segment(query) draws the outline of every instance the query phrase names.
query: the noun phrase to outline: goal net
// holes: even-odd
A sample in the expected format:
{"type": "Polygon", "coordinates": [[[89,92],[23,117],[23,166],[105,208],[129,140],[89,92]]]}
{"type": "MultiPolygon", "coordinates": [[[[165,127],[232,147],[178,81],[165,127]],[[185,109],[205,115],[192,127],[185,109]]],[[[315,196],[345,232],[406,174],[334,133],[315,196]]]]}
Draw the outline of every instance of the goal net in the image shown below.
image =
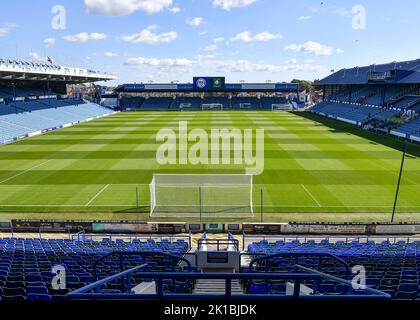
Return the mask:
{"type": "Polygon", "coordinates": [[[253,107],[254,106],[250,103],[240,103],[239,107],[241,108],[239,109],[252,109],[253,107]]]}
{"type": "Polygon", "coordinates": [[[272,109],[273,111],[278,110],[292,110],[292,106],[288,103],[286,104],[272,104],[272,109]]]}
{"type": "Polygon", "coordinates": [[[203,175],[197,174],[193,175],[183,174],[155,174],[150,185],[150,217],[173,218],[178,218],[182,217],[191,218],[201,217],[206,218],[248,218],[253,217],[253,200],[252,195],[253,187],[253,176],[245,174],[215,174],[203,175]]]}
{"type": "Polygon", "coordinates": [[[192,109],[193,107],[192,103],[182,103],[179,105],[179,109],[184,110],[192,109]]]}
{"type": "Polygon", "coordinates": [[[203,104],[202,106],[203,110],[223,110],[223,104],[215,103],[206,103],[208,104],[203,104]]]}

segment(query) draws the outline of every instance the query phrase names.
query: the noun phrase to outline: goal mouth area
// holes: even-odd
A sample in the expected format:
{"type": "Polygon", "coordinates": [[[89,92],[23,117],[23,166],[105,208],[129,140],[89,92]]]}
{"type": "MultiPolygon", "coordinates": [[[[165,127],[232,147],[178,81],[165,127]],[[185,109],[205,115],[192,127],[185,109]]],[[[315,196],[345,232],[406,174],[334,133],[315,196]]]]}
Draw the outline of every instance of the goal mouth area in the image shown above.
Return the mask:
{"type": "Polygon", "coordinates": [[[205,110],[223,110],[224,108],[223,104],[213,103],[209,104],[202,104],[202,109],[205,110]]]}
{"type": "Polygon", "coordinates": [[[291,104],[272,104],[272,111],[288,111],[293,110],[293,108],[291,104]]]}
{"type": "Polygon", "coordinates": [[[180,205],[178,206],[156,206],[150,217],[161,218],[200,218],[198,217],[207,218],[237,218],[241,219],[250,218],[254,218],[254,215],[250,206],[238,206],[234,207],[218,206],[208,206],[202,207],[200,213],[200,206],[186,206],[180,205]],[[174,211],[174,207],[176,207],[176,211],[174,211]]]}
{"type": "Polygon", "coordinates": [[[155,174],[150,185],[150,217],[173,218],[181,218],[185,217],[194,218],[200,217],[207,218],[253,218],[253,213],[252,193],[253,191],[253,176],[244,174],[210,174],[206,175],[196,174],[155,174]]]}

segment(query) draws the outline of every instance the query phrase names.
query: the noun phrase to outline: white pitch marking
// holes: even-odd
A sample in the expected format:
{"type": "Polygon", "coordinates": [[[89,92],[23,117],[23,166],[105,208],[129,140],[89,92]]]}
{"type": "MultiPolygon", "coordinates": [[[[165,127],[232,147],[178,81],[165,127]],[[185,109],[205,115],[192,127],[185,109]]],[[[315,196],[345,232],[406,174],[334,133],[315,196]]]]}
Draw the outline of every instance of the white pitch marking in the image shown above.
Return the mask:
{"type": "MultiPolygon", "coordinates": [[[[83,207],[86,205],[80,204],[71,204],[67,205],[53,204],[32,204],[34,205],[28,204],[1,204],[0,206],[5,207],[83,207]]],[[[321,208],[391,208],[394,206],[390,205],[386,206],[382,205],[374,206],[340,206],[322,205],[321,208]]],[[[314,206],[304,205],[264,205],[264,207],[273,208],[314,208],[314,206]]],[[[130,205],[126,204],[109,204],[105,205],[96,205],[93,207],[132,207],[136,205],[134,204],[130,205]]],[[[407,205],[398,207],[402,208],[420,208],[420,206],[414,206],[407,205]]],[[[368,213],[366,212],[355,212],[358,213],[368,213]]],[[[378,214],[383,214],[382,212],[378,214]]],[[[416,214],[415,212],[411,214],[416,214]]],[[[325,214],[329,214],[328,212],[325,214]]]]}
{"type": "Polygon", "coordinates": [[[105,185],[90,201],[85,205],[87,207],[88,206],[101,194],[111,185],[109,184],[105,185]]]}
{"type": "Polygon", "coordinates": [[[317,200],[311,192],[302,184],[301,185],[306,192],[313,200],[314,201],[315,201],[318,206],[318,207],[322,207],[322,206],[317,200]]]}
{"type": "Polygon", "coordinates": [[[2,181],[0,181],[0,184],[2,184],[11,180],[25,173],[41,166],[51,161],[53,159],[51,159],[39,164],[34,166],[19,173],[2,181]]]}

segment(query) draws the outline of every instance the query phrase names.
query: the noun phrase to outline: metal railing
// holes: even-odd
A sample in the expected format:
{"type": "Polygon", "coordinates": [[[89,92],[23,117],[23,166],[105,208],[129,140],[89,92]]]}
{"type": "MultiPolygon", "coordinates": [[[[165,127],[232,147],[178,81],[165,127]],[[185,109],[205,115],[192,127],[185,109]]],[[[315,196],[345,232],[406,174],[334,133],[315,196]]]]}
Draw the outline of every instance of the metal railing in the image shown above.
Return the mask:
{"type": "Polygon", "coordinates": [[[89,234],[82,231],[71,235],[71,240],[79,240],[81,235],[83,235],[83,241],[89,240],[94,241],[99,241],[104,239],[108,239],[110,241],[122,240],[130,242],[134,240],[155,240],[159,241],[166,240],[173,242],[177,240],[184,240],[188,245],[188,250],[191,250],[192,244],[191,235],[181,235],[177,234],[173,235],[153,234],[142,235],[140,234],[89,234]]]}
{"type": "MultiPolygon", "coordinates": [[[[117,256],[119,260],[120,273],[125,272],[124,267],[124,257],[133,256],[138,256],[145,260],[145,259],[150,258],[165,258],[171,260],[171,266],[165,266],[171,268],[172,272],[176,272],[176,267],[180,265],[180,261],[181,262],[186,264],[187,270],[192,271],[192,266],[190,262],[186,259],[180,256],[170,254],[162,252],[154,252],[130,251],[125,252],[112,252],[103,256],[95,261],[93,264],[93,275],[96,281],[98,281],[98,265],[102,262],[111,257],[117,256]]],[[[124,277],[122,277],[122,281],[121,284],[123,290],[124,288],[124,277]]],[[[145,265],[149,268],[149,263],[145,265]]]]}
{"type": "Polygon", "coordinates": [[[275,300],[294,299],[311,300],[324,299],[329,300],[333,299],[337,300],[341,299],[345,300],[354,299],[383,299],[387,300],[391,299],[390,295],[380,291],[369,288],[361,289],[347,295],[302,295],[300,290],[302,282],[327,280],[336,282],[348,286],[353,286],[350,281],[342,279],[300,266],[295,266],[301,270],[301,273],[222,273],[187,273],[165,272],[160,273],[150,272],[140,272],[147,268],[147,263],[143,265],[127,270],[74,291],[67,295],[68,299],[101,300],[154,300],[158,299],[163,300],[219,300],[223,299],[232,300],[275,300]],[[232,280],[260,280],[273,281],[277,280],[292,281],[294,285],[293,295],[269,294],[232,294],[232,280]],[[184,281],[194,281],[202,279],[220,279],[225,280],[225,290],[224,294],[204,294],[167,293],[164,289],[164,280],[169,279],[178,279],[184,281]],[[152,294],[135,294],[131,293],[131,282],[127,280],[126,293],[100,293],[100,288],[105,285],[120,278],[124,278],[129,279],[132,275],[140,273],[142,279],[148,279],[156,282],[156,293],[152,294]]]}
{"type": "Polygon", "coordinates": [[[366,243],[369,241],[381,241],[379,242],[387,241],[392,244],[395,244],[400,241],[403,241],[407,244],[417,241],[420,241],[420,236],[389,236],[385,235],[383,236],[379,235],[371,236],[349,236],[331,235],[327,236],[319,235],[320,236],[314,235],[248,235],[244,233],[242,235],[242,249],[244,252],[247,248],[247,245],[257,242],[265,240],[269,242],[281,241],[288,242],[294,241],[298,241],[302,244],[306,244],[310,241],[320,242],[325,240],[331,243],[335,243],[341,241],[347,244],[352,243],[350,242],[366,243]]]}
{"type": "Polygon", "coordinates": [[[235,251],[239,251],[239,241],[235,239],[200,239],[198,242],[198,250],[201,251],[204,247],[216,249],[218,251],[228,250],[230,246],[234,246],[233,247],[235,251]]]}

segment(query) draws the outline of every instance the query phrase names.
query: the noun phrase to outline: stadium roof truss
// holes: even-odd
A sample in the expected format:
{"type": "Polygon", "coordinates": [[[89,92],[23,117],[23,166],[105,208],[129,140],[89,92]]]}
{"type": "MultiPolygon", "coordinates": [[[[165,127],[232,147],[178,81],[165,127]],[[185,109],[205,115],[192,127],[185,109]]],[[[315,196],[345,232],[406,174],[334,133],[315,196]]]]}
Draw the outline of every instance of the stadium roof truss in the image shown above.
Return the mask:
{"type": "Polygon", "coordinates": [[[420,59],[416,60],[399,62],[393,62],[385,64],[365,66],[363,67],[356,67],[348,69],[342,69],[321,80],[315,81],[315,85],[321,86],[326,85],[345,85],[390,84],[420,84],[420,59]]]}
{"type": "Polygon", "coordinates": [[[0,80],[11,81],[41,81],[62,82],[71,84],[91,82],[115,80],[117,76],[92,70],[58,66],[58,65],[29,62],[19,61],[10,61],[6,62],[0,59],[0,80]]]}

